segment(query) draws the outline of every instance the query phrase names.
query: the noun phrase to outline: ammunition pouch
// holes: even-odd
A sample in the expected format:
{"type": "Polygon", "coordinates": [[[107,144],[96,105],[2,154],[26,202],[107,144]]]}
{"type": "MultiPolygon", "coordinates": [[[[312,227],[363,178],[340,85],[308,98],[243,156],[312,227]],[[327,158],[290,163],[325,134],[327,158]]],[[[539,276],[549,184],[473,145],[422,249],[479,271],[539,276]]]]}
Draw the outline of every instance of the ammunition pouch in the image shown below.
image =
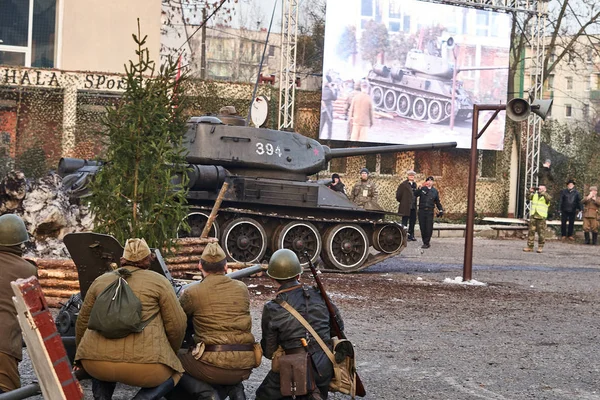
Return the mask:
{"type": "Polygon", "coordinates": [[[286,354],[279,357],[280,389],[282,396],[303,396],[312,392],[316,386],[309,370],[311,367],[309,357],[311,356],[305,351],[294,354],[286,354]]]}

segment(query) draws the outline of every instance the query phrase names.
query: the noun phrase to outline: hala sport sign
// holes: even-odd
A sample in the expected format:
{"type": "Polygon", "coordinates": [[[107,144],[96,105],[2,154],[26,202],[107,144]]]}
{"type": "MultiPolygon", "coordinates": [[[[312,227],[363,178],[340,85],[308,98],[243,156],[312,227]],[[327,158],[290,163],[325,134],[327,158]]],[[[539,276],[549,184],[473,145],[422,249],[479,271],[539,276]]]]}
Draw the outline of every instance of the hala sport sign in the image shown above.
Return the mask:
{"type": "Polygon", "coordinates": [[[123,75],[116,74],[81,72],[74,72],[55,70],[43,69],[0,67],[0,86],[23,87],[50,88],[59,88],[74,87],[78,90],[90,90],[122,92],[126,89],[126,81],[123,75]]]}

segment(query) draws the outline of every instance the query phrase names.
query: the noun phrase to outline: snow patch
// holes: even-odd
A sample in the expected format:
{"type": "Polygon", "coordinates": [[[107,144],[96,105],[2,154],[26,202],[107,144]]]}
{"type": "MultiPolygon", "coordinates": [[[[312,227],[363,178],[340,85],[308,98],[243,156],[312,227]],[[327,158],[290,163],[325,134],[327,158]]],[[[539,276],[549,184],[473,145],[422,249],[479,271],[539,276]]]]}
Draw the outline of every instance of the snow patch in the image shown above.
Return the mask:
{"type": "Polygon", "coordinates": [[[452,284],[470,285],[475,286],[487,286],[487,284],[476,280],[472,279],[468,281],[464,281],[463,282],[462,277],[457,277],[453,279],[451,278],[445,278],[443,282],[445,283],[452,284]]]}

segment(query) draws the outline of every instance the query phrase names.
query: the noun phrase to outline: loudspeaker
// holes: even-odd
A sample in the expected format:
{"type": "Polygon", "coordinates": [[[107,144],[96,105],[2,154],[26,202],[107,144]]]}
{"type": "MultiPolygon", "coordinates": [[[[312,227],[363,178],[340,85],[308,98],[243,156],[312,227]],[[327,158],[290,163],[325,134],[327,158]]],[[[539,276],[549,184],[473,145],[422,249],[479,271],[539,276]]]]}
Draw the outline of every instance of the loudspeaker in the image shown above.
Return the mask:
{"type": "Polygon", "coordinates": [[[543,119],[541,120],[545,120],[547,115],[549,112],[551,108],[553,101],[552,99],[548,100],[539,100],[535,99],[531,105],[531,112],[535,113],[537,115],[543,119]]]}
{"type": "Polygon", "coordinates": [[[519,98],[515,98],[510,100],[506,107],[506,113],[508,117],[514,121],[518,122],[526,120],[531,111],[531,107],[526,100],[519,98]]]}
{"type": "Polygon", "coordinates": [[[452,49],[454,45],[455,41],[454,41],[453,37],[449,37],[446,41],[446,44],[448,48],[452,49]]]}

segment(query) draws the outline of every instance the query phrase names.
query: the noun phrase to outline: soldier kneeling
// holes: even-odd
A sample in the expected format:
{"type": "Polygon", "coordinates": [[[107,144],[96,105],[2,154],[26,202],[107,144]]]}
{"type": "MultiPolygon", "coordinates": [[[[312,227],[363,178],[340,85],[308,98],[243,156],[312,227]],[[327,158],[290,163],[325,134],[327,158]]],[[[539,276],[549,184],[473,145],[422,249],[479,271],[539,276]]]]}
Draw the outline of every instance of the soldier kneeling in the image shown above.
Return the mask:
{"type": "MultiPolygon", "coordinates": [[[[77,351],[75,360],[93,377],[92,388],[94,400],[111,400],[117,382],[143,388],[135,395],[134,400],[158,400],[173,389],[178,382],[184,370],[176,354],[182,344],[185,332],[186,318],[169,281],[163,276],[149,269],[153,255],[144,239],[128,239],[125,247],[118,276],[112,271],[97,278],[88,290],[76,323],[76,335],[77,351]],[[112,320],[114,315],[98,316],[98,312],[93,310],[95,304],[101,305],[108,286],[113,284],[121,277],[126,277],[126,284],[119,280],[122,286],[110,291],[116,293],[126,285],[141,302],[141,315],[144,326],[136,332],[114,334],[108,330],[95,330],[88,327],[88,323],[97,319],[112,320]]],[[[113,303],[119,303],[122,298],[113,303]]]]}
{"type": "Polygon", "coordinates": [[[225,399],[228,395],[231,400],[245,399],[243,381],[248,379],[254,367],[257,367],[262,356],[251,330],[252,326],[248,288],[244,283],[225,276],[226,270],[226,255],[217,243],[209,243],[201,256],[200,269],[204,278],[201,282],[194,283],[188,286],[180,297],[180,302],[186,314],[193,319],[195,346],[189,351],[179,355],[186,372],[182,378],[179,390],[184,390],[196,400],[225,399]],[[255,356],[255,347],[259,353],[255,356]]]}

